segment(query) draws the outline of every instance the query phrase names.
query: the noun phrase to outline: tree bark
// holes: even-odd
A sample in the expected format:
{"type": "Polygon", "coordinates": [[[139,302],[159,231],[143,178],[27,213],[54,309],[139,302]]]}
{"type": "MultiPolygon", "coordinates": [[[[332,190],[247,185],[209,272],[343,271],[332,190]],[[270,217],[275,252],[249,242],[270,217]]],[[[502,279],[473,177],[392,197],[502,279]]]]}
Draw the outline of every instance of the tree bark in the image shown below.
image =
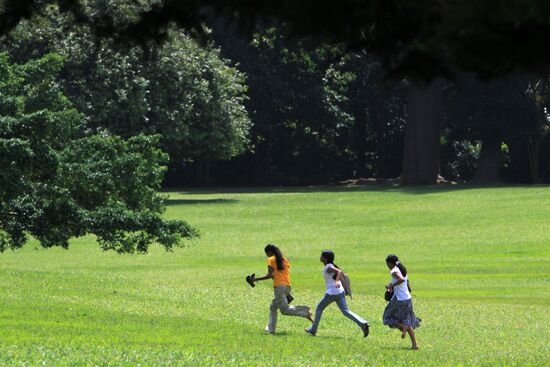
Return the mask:
{"type": "Polygon", "coordinates": [[[500,179],[501,146],[501,139],[485,137],[482,141],[482,146],[475,175],[473,181],[480,183],[497,183],[500,179]]]}
{"type": "Polygon", "coordinates": [[[440,163],[440,126],[442,105],[441,96],[442,80],[436,80],[427,86],[412,83],[410,87],[408,109],[408,122],[405,129],[404,144],[403,167],[400,179],[403,185],[414,185],[435,184],[438,178],[440,163]]]}

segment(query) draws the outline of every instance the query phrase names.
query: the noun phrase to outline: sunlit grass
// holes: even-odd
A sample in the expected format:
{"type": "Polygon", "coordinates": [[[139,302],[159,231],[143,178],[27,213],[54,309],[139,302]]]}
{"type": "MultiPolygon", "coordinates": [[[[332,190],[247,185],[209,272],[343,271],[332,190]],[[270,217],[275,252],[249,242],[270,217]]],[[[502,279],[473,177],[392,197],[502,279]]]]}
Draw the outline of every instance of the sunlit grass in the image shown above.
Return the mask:
{"type": "Polygon", "coordinates": [[[387,366],[426,365],[547,365],[550,358],[550,187],[465,188],[421,188],[405,189],[385,187],[269,190],[224,190],[172,192],[166,217],[186,219],[202,231],[201,238],[170,254],[156,247],[148,255],[121,255],[101,252],[91,237],[74,240],[69,251],[58,249],[42,250],[33,242],[21,250],[0,255],[0,365],[294,365],[383,365],[387,366]],[[324,293],[318,254],[326,247],[336,251],[336,262],[350,274],[355,295],[349,307],[371,322],[371,335],[364,340],[359,329],[332,306],[326,310],[317,337],[308,337],[303,331],[307,320],[280,316],[277,335],[264,335],[272,289],[267,281],[252,289],[243,281],[246,273],[266,271],[263,247],[268,241],[279,245],[292,262],[293,288],[296,304],[316,305],[324,293]],[[398,254],[410,271],[416,314],[425,321],[417,332],[420,351],[408,351],[410,343],[382,325],[383,285],[389,280],[384,258],[390,251],[398,254]]]}

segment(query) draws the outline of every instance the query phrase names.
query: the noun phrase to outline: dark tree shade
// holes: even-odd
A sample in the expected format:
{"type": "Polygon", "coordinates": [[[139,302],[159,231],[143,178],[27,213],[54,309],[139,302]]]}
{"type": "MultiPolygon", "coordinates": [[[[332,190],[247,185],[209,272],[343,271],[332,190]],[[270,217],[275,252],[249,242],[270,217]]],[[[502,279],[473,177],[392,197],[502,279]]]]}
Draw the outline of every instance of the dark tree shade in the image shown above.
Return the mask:
{"type": "MultiPolygon", "coordinates": [[[[475,1],[467,2],[456,0],[388,0],[354,1],[304,0],[300,1],[282,0],[251,1],[201,0],[188,1],[174,0],[164,0],[144,11],[136,22],[120,26],[113,20],[103,16],[99,20],[85,15],[79,0],[49,0],[59,3],[62,8],[76,14],[79,20],[91,23],[99,35],[113,35],[118,39],[138,41],[163,39],[170,23],[175,23],[185,28],[200,31],[202,22],[212,12],[229,17],[239,23],[244,30],[251,30],[254,23],[258,20],[277,18],[287,23],[291,34],[314,35],[326,40],[345,44],[352,49],[364,48],[382,57],[394,72],[428,80],[439,75],[450,75],[458,70],[469,71],[484,77],[492,77],[518,69],[530,71],[548,71],[550,63],[550,49],[544,47],[550,39],[550,3],[546,0],[475,1]]],[[[30,16],[36,4],[44,1],[30,0],[6,0],[0,12],[0,32],[4,33],[16,25],[19,19],[30,16]]]]}

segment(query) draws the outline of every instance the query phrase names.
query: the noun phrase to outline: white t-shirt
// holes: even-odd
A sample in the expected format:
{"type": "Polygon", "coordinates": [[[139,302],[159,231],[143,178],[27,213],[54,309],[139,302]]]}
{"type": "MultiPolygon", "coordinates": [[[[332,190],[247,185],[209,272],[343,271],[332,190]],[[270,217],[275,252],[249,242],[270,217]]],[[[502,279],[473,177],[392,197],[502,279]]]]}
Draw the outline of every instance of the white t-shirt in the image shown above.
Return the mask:
{"type": "MultiPolygon", "coordinates": [[[[412,297],[408,289],[408,278],[409,277],[405,276],[405,281],[400,284],[396,286],[394,285],[393,290],[394,294],[397,298],[398,301],[401,301],[411,299],[412,297]]],[[[391,284],[395,284],[398,280],[398,279],[392,276],[395,272],[402,276],[402,274],[400,270],[396,265],[390,272],[390,274],[392,274],[391,284]]]]}
{"type": "Polygon", "coordinates": [[[330,295],[338,295],[346,291],[344,289],[340,282],[339,281],[340,287],[336,287],[337,282],[333,278],[335,274],[336,273],[330,273],[327,271],[330,267],[331,268],[337,269],[332,265],[334,264],[327,264],[324,268],[322,274],[325,281],[326,287],[326,293],[330,295]]]}

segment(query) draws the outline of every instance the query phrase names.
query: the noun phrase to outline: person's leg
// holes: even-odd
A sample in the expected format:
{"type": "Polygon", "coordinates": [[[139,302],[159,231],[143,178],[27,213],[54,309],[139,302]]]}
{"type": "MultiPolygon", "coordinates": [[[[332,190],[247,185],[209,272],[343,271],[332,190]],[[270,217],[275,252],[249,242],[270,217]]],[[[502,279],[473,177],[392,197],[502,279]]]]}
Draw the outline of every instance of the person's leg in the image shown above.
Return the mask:
{"type": "Polygon", "coordinates": [[[409,330],[409,326],[406,325],[402,323],[396,322],[394,325],[394,327],[399,329],[402,332],[401,337],[403,339],[405,338],[408,330],[409,330]]]}
{"type": "Polygon", "coordinates": [[[336,301],[337,304],[341,311],[344,315],[345,316],[356,323],[363,331],[366,325],[368,325],[368,322],[353,312],[348,308],[344,293],[343,293],[339,295],[338,294],[336,301]]]}
{"type": "Polygon", "coordinates": [[[418,349],[417,342],[415,337],[414,330],[412,326],[410,326],[408,327],[408,331],[412,344],[412,348],[413,350],[417,350],[418,349]]]}
{"type": "Polygon", "coordinates": [[[323,311],[329,305],[334,301],[334,298],[328,294],[325,294],[324,296],[318,304],[316,308],[315,317],[314,321],[312,325],[309,329],[306,329],[307,332],[313,335],[315,335],[317,331],[323,311]]]}
{"type": "Polygon", "coordinates": [[[286,286],[281,286],[276,288],[278,289],[280,288],[279,294],[277,295],[279,304],[279,309],[283,315],[292,316],[297,316],[306,318],[310,319],[311,317],[310,310],[312,309],[308,306],[289,306],[287,296],[290,292],[290,287],[286,286]]]}
{"type": "Polygon", "coordinates": [[[279,303],[280,303],[278,295],[277,288],[274,288],[274,298],[270,306],[270,311],[269,322],[267,326],[266,327],[266,331],[271,332],[269,333],[274,333],[276,329],[277,319],[277,311],[279,307],[279,303]]]}

